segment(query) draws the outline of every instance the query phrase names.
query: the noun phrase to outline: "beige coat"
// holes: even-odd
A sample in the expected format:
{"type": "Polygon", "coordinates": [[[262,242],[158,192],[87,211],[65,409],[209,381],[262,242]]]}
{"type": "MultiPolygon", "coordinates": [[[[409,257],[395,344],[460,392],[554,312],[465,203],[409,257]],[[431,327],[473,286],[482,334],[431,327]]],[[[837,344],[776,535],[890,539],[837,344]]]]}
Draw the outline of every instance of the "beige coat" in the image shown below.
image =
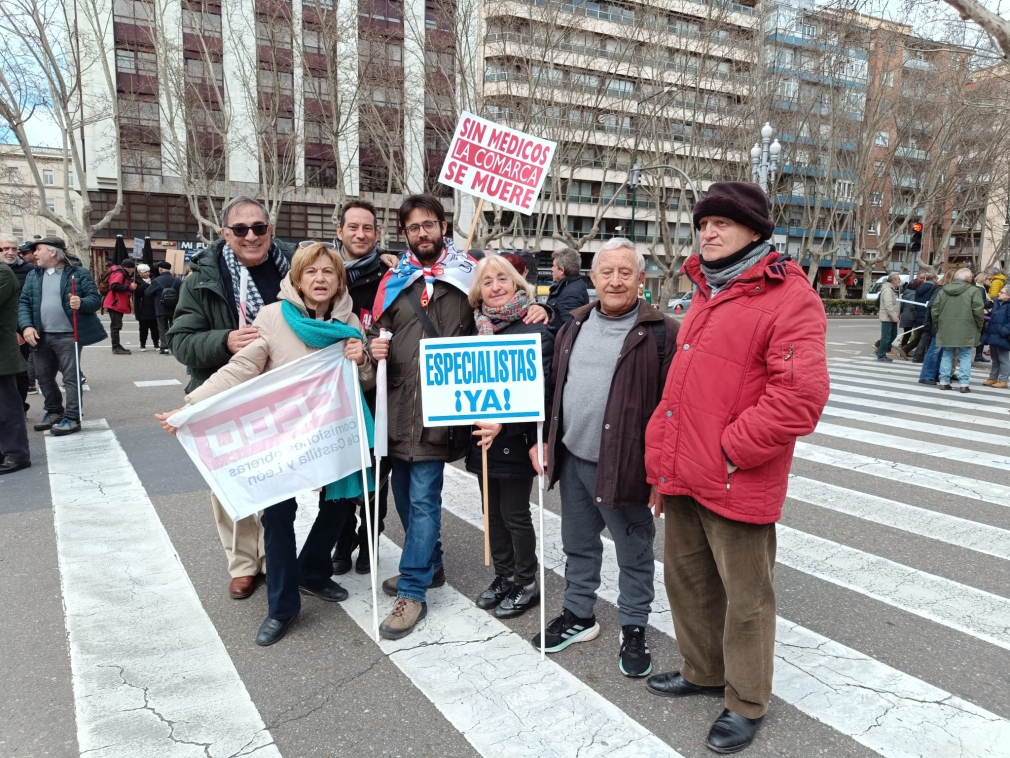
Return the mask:
{"type": "Polygon", "coordinates": [[[878,303],[878,316],[880,321],[885,322],[898,322],[900,311],[897,288],[889,282],[885,282],[880,293],[878,303]]]}
{"type": "MultiPolygon", "coordinates": [[[[289,277],[285,276],[282,282],[278,301],[263,307],[254,322],[259,331],[259,338],[233,355],[229,363],[219,369],[202,385],[186,396],[186,405],[191,405],[251,379],[276,367],[292,362],[317,350],[301,341],[287,323],[282,312],[282,301],[287,301],[296,306],[306,316],[307,310],[289,277]]],[[[346,290],[333,305],[330,316],[360,331],[361,327],[359,319],[353,314],[351,298],[346,290]]],[[[358,368],[363,389],[371,389],[375,384],[374,368],[370,361],[358,368]]]]}

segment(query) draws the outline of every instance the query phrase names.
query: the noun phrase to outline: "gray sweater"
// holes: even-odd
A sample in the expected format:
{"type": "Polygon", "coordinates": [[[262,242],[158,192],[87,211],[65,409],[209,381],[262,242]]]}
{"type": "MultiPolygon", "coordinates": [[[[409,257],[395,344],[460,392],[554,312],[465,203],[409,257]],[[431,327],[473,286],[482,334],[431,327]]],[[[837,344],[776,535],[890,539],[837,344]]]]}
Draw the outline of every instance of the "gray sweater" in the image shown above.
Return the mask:
{"type": "Polygon", "coordinates": [[[597,307],[591,311],[572,346],[563,395],[562,443],[572,454],[587,461],[598,462],[603,420],[614,372],[626,337],[636,323],[638,305],[620,317],[607,317],[597,307]]]}
{"type": "Polygon", "coordinates": [[[63,267],[44,272],[42,279],[42,293],[40,310],[42,333],[73,333],[73,326],[64,309],[62,301],[62,281],[63,267]]]}

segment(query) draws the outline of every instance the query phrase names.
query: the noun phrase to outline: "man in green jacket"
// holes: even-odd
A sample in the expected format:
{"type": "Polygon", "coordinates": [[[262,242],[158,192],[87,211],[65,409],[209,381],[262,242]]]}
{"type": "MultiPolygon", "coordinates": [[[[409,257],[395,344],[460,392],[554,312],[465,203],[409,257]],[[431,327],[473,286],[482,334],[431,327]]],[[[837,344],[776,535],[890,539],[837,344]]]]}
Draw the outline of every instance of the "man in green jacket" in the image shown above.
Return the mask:
{"type": "Polygon", "coordinates": [[[27,371],[27,364],[19,348],[17,332],[20,285],[10,266],[0,261],[0,474],[7,474],[30,466],[30,455],[26,424],[22,401],[17,384],[17,376],[27,371]]]}
{"type": "Polygon", "coordinates": [[[973,349],[979,342],[979,337],[984,325],[984,301],[981,290],[972,284],[973,274],[968,268],[955,271],[954,281],[944,286],[934,301],[931,310],[931,317],[936,329],[935,342],[942,349],[939,373],[939,390],[952,390],[950,383],[955,352],[960,363],[958,375],[961,393],[971,392],[969,388],[973,349]]]}
{"type": "MultiPolygon", "coordinates": [[[[222,209],[223,226],[220,238],[190,262],[191,273],[182,283],[169,337],[172,351],[179,362],[190,368],[191,378],[185,393],[193,391],[230,360],[232,355],[257,339],[258,331],[252,324],[261,307],[277,301],[282,280],[289,270],[295,247],[273,239],[267,211],[259,201],[247,196],[237,196],[222,209]],[[248,279],[248,290],[245,304],[239,304],[240,282],[244,270],[248,279]],[[244,307],[246,326],[239,326],[239,307],[244,307]]],[[[260,514],[233,523],[213,493],[212,506],[220,537],[228,559],[230,577],[229,594],[233,599],[244,599],[254,593],[256,576],[265,572],[265,552],[260,514]]]]}

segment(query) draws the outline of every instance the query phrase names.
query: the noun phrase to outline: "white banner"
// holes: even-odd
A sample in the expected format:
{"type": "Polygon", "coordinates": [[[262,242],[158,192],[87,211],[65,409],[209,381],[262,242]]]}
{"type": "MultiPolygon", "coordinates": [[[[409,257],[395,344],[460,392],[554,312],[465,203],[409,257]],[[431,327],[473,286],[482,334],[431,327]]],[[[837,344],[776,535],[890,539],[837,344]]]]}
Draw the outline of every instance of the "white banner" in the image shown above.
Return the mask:
{"type": "Polygon", "coordinates": [[[177,437],[233,521],[241,519],[308,489],[319,488],[361,470],[359,427],[356,418],[352,364],[343,357],[343,341],[275,369],[178,412],[168,422],[178,428],[177,437]]]}
{"type": "Polygon", "coordinates": [[[532,213],[556,150],[555,142],[517,131],[463,111],[459,120],[439,177],[442,184],[527,215],[532,213]]]}
{"type": "Polygon", "coordinates": [[[423,339],[420,344],[422,409],[424,427],[463,425],[479,421],[506,423],[511,422],[542,421],[544,417],[544,378],[542,372],[541,345],[539,333],[511,336],[487,336],[423,339]]]}

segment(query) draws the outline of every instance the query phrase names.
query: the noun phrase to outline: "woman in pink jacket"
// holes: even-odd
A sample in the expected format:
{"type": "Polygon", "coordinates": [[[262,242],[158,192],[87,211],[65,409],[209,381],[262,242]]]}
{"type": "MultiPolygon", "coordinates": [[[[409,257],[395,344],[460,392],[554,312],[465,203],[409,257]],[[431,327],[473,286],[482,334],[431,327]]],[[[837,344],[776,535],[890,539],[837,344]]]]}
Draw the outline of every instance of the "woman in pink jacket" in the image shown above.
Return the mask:
{"type": "Polygon", "coordinates": [[[725,692],[725,708],[710,730],[706,745],[719,753],[737,752],[750,745],[769,706],[772,684],[776,611],[773,575],[776,549],[775,526],[784,503],[795,439],[813,432],[829,395],[825,348],[826,320],[823,307],[800,265],[772,249],[768,200],[760,188],[745,182],[714,183],[692,214],[700,234],[700,254],[690,257],[683,269],[698,287],[680,332],[663,394],[646,431],[646,469],[656,511],[665,510],[665,580],[683,664],[681,671],[650,676],[647,687],[663,697],[725,692]]]}

